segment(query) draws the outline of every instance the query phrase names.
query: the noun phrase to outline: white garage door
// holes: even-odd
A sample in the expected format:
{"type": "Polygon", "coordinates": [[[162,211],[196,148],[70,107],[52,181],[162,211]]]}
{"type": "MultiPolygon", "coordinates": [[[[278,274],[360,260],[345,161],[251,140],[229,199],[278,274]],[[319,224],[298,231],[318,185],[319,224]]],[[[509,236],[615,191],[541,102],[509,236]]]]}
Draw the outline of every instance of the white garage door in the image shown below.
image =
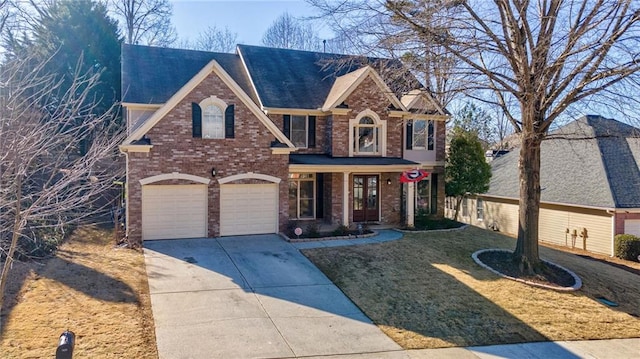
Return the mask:
{"type": "Polygon", "coordinates": [[[254,234],[269,233],[277,233],[278,227],[278,189],[277,184],[224,184],[220,186],[220,232],[221,236],[254,234]]]}
{"type": "Polygon", "coordinates": [[[142,189],[142,240],[184,238],[207,237],[207,185],[144,185],[142,189]]]}
{"type": "Polygon", "coordinates": [[[640,237],[640,220],[625,220],[624,227],[624,233],[627,234],[631,234],[640,237]]]}

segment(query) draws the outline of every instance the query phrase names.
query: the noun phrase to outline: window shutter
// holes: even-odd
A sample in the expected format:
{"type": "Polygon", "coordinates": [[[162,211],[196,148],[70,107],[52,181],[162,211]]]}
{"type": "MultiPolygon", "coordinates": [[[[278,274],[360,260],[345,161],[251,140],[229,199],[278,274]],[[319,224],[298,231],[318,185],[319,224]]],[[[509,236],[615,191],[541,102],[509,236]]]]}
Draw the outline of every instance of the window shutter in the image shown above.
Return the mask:
{"type": "Polygon", "coordinates": [[[192,103],[192,137],[197,138],[202,138],[202,110],[198,103],[192,103]]]}
{"type": "Polygon", "coordinates": [[[316,116],[309,116],[308,119],[308,148],[315,148],[316,146],[316,116]]]}
{"type": "Polygon", "coordinates": [[[406,131],[406,149],[412,149],[413,145],[413,133],[412,129],[413,125],[412,120],[408,120],[407,122],[406,131]]]}
{"type": "Polygon", "coordinates": [[[290,115],[283,115],[283,132],[286,137],[290,139],[290,115]]]}
{"type": "Polygon", "coordinates": [[[234,138],[235,118],[234,107],[236,106],[232,105],[230,105],[226,108],[225,113],[225,138],[234,138]]]}

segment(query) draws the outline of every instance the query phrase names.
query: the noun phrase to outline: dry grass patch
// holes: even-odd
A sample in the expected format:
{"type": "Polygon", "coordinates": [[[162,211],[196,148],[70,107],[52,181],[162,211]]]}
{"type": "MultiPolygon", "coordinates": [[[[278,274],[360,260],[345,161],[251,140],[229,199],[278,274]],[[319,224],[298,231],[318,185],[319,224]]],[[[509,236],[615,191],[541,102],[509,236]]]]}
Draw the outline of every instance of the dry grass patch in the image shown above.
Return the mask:
{"type": "Polygon", "coordinates": [[[68,241],[60,247],[55,257],[39,263],[18,264],[10,274],[12,287],[7,306],[3,312],[0,342],[3,358],[42,358],[54,356],[59,336],[66,328],[76,333],[74,357],[93,358],[157,358],[154,328],[143,256],[139,251],[114,248],[112,231],[89,226],[76,230],[68,241]]]}
{"type": "Polygon", "coordinates": [[[498,344],[552,340],[574,340],[640,337],[640,276],[604,263],[587,259],[552,248],[541,247],[542,257],[574,271],[583,281],[583,288],[579,292],[564,293],[530,286],[499,277],[475,264],[471,258],[473,252],[486,248],[515,248],[514,238],[475,228],[468,228],[462,231],[410,234],[401,240],[384,244],[305,250],[305,254],[343,290],[383,331],[404,348],[409,349],[498,344]],[[620,304],[617,308],[606,307],[594,298],[603,296],[620,304]]]}

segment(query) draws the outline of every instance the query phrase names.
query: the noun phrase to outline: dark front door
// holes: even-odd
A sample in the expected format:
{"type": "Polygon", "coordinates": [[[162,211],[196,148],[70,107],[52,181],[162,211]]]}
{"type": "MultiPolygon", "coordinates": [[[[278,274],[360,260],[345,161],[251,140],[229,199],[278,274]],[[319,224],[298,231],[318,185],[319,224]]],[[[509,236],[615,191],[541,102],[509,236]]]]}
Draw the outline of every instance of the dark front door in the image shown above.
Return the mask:
{"type": "Polygon", "coordinates": [[[353,175],[353,221],[358,222],[379,221],[379,189],[378,187],[379,179],[377,175],[353,175]]]}

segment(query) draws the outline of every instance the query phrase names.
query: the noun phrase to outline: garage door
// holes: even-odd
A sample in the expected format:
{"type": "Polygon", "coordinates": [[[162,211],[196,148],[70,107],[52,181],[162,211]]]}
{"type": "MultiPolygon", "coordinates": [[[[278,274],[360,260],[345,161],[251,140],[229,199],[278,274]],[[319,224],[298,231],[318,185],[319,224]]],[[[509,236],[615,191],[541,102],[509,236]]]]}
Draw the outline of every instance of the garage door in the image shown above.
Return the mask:
{"type": "Polygon", "coordinates": [[[222,236],[255,234],[268,233],[276,233],[278,229],[278,208],[277,199],[278,189],[277,184],[222,184],[220,188],[220,232],[222,236]]]}
{"type": "Polygon", "coordinates": [[[207,237],[207,185],[144,185],[142,189],[142,240],[184,238],[207,237]]]}
{"type": "Polygon", "coordinates": [[[631,234],[640,237],[640,220],[625,220],[624,227],[624,233],[627,234],[631,234]]]}

